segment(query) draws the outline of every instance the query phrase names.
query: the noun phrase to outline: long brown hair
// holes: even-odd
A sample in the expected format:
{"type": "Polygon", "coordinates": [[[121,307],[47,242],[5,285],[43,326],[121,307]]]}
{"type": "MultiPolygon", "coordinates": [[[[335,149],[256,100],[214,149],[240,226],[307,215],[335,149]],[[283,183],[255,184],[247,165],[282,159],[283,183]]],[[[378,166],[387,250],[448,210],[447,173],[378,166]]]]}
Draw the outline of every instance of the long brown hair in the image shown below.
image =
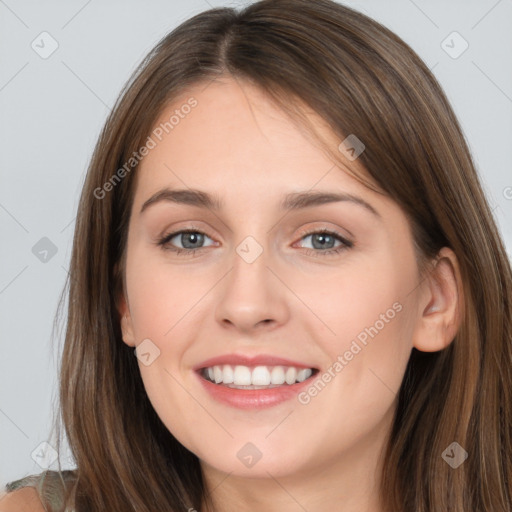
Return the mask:
{"type": "MultiPolygon", "coordinates": [[[[458,259],[463,282],[464,316],[454,342],[441,352],[423,353],[413,349],[399,394],[397,409],[384,463],[381,494],[386,512],[495,511],[512,510],[512,345],[511,319],[512,281],[510,264],[479,181],[462,130],[438,82],[416,53],[391,31],[366,16],[330,0],[262,0],[239,11],[229,8],[214,8],[190,18],[164,37],[145,59],[124,88],[99,137],[82,191],[76,221],[69,280],[68,318],[60,372],[60,398],[62,422],[77,465],[74,495],[76,512],[111,511],[200,510],[207,496],[198,458],[179,443],[161,422],[146,395],[134,353],[122,340],[116,302],[123,287],[123,264],[137,165],[125,164],[144,144],[163,108],[191,85],[209,81],[222,74],[249,81],[260,87],[303,126],[308,123],[300,107],[306,105],[318,113],[341,139],[354,133],[367,147],[358,158],[377,185],[401,207],[410,220],[421,261],[433,258],[444,245],[452,248],[458,259]],[[468,452],[468,459],[455,470],[443,460],[442,453],[455,440],[468,452]],[[112,179],[124,165],[123,179],[112,179]]],[[[340,160],[338,149],[324,146],[334,159],[340,160]]]]}

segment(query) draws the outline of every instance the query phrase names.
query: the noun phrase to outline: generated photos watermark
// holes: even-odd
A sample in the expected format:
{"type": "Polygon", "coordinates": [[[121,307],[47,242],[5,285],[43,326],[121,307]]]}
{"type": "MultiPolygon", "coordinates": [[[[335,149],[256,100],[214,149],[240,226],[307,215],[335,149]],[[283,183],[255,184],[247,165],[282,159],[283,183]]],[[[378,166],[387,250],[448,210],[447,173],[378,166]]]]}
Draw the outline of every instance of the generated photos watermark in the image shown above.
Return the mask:
{"type": "Polygon", "coordinates": [[[194,97],[190,97],[179,109],[175,109],[173,114],[170,116],[168,121],[159,124],[151,133],[147,138],[145,144],[140,147],[138,151],[133,152],[132,156],[100,187],[95,188],[93,194],[98,199],[103,199],[107,193],[112,191],[117,184],[121,182],[123,178],[133,170],[145,156],[161,142],[165,134],[169,134],[192,110],[198,103],[194,97]]]}
{"type": "Polygon", "coordinates": [[[307,389],[298,394],[298,400],[301,404],[306,405],[324,389],[328,383],[332,381],[368,344],[369,341],[379,334],[385,327],[404,308],[400,302],[395,302],[386,312],[379,315],[379,319],[375,321],[373,325],[362,330],[352,341],[349,348],[342,354],[338,355],[337,358],[326,371],[319,375],[307,389]]]}

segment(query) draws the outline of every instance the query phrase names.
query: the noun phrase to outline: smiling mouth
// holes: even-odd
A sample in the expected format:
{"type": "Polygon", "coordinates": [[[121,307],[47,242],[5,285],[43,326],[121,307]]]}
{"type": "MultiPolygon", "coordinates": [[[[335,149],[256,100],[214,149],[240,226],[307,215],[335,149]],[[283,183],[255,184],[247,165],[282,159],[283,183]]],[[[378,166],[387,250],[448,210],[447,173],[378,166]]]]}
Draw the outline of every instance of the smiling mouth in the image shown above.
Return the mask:
{"type": "Polygon", "coordinates": [[[315,368],[299,368],[292,366],[277,365],[275,366],[251,366],[223,364],[225,365],[216,365],[198,370],[201,377],[214,384],[228,388],[244,390],[270,389],[278,387],[289,386],[303,382],[315,376],[319,370],[315,368]]]}

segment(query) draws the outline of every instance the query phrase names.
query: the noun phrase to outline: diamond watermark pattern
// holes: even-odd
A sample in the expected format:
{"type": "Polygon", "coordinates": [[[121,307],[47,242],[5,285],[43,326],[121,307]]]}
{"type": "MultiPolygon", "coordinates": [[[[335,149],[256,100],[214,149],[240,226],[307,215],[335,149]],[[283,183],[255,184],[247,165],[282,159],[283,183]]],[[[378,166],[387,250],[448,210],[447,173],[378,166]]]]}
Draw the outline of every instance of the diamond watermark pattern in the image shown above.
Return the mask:
{"type": "Polygon", "coordinates": [[[462,35],[456,31],[452,31],[441,43],[441,47],[452,59],[456,59],[460,57],[469,47],[469,43],[464,39],[462,35]]]}
{"type": "Polygon", "coordinates": [[[252,443],[248,442],[237,452],[237,456],[239,459],[246,467],[251,468],[262,458],[262,452],[252,443]]]}
{"type": "Polygon", "coordinates": [[[46,237],[42,237],[32,248],[32,253],[43,263],[47,263],[58,251],[57,247],[51,240],[46,237]]]}
{"type": "Polygon", "coordinates": [[[236,251],[247,263],[251,263],[255,261],[259,257],[263,251],[262,247],[252,236],[248,236],[237,246],[236,251]]]}
{"type": "Polygon", "coordinates": [[[355,160],[362,154],[365,149],[365,146],[361,140],[354,134],[351,134],[343,140],[338,147],[339,151],[345,154],[346,158],[351,161],[355,160]]]}
{"type": "Polygon", "coordinates": [[[47,32],[43,31],[32,41],[31,46],[34,51],[43,59],[47,59],[58,49],[59,45],[57,41],[47,32]]]}
{"type": "Polygon", "coordinates": [[[136,356],[140,362],[146,366],[151,365],[160,355],[160,350],[156,344],[149,339],[144,339],[135,349],[136,356]]]}
{"type": "Polygon", "coordinates": [[[56,450],[48,443],[45,441],[38,445],[36,449],[31,453],[31,457],[43,470],[49,469],[52,464],[57,460],[58,454],[56,450]]]}
{"type": "Polygon", "coordinates": [[[446,461],[445,462],[455,469],[461,465],[468,457],[468,452],[465,451],[463,447],[456,442],[453,442],[446,448],[442,454],[442,458],[446,461]]]}

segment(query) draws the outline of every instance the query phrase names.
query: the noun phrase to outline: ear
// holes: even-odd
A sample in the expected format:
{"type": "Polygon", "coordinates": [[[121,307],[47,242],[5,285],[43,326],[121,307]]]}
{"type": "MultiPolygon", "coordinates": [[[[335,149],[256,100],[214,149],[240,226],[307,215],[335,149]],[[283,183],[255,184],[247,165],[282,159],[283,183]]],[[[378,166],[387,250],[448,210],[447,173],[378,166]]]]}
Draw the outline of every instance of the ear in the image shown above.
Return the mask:
{"type": "Polygon", "coordinates": [[[419,315],[413,335],[413,346],[420,351],[433,352],[444,349],[453,341],[461,323],[463,303],[463,290],[458,263],[455,253],[447,247],[443,247],[439,253],[434,268],[430,270],[422,286],[419,303],[419,315]]]}
{"type": "MultiPolygon", "coordinates": [[[[129,346],[134,347],[136,346],[132,322],[128,301],[127,301],[121,276],[118,280],[119,286],[116,292],[116,305],[119,315],[123,341],[129,346]]],[[[119,267],[117,263],[114,268],[114,274],[118,276],[119,267]]]]}

